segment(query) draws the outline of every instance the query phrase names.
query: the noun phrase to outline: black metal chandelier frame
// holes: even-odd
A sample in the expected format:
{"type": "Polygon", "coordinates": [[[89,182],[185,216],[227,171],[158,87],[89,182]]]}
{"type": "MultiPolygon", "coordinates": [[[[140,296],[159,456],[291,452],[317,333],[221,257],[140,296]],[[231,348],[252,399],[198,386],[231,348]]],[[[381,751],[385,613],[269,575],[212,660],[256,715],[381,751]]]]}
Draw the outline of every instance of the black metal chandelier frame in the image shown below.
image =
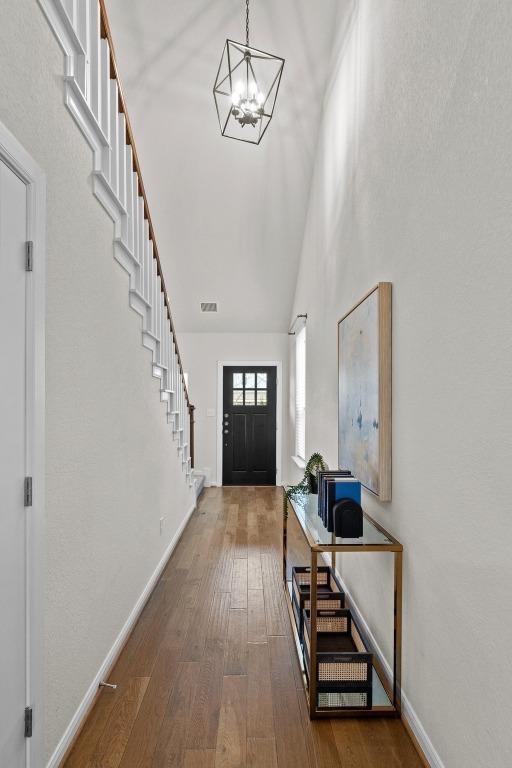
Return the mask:
{"type": "Polygon", "coordinates": [[[249,0],[246,0],[246,44],[227,39],[224,48],[213,89],[213,93],[221,132],[223,136],[248,143],[259,144],[267,130],[273,115],[285,59],[249,46],[249,0]],[[271,74],[264,93],[260,91],[261,71],[259,78],[256,69],[267,66],[271,74]],[[241,82],[235,87],[233,77],[235,73],[245,75],[245,83],[241,82]],[[250,130],[244,130],[257,127],[257,135],[252,134],[250,130]]]}

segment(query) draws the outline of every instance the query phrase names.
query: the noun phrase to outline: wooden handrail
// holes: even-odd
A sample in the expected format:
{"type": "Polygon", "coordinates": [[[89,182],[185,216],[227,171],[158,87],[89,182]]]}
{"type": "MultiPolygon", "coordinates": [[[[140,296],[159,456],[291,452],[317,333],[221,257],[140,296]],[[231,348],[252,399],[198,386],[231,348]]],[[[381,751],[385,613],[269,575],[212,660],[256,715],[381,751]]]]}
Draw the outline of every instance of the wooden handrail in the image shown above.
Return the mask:
{"type": "Polygon", "coordinates": [[[126,133],[126,141],[132,147],[133,163],[138,179],[139,193],[143,200],[144,216],[148,223],[149,229],[149,236],[153,244],[153,255],[156,261],[157,273],[161,280],[162,291],[170,325],[179,366],[183,379],[183,384],[188,410],[192,408],[185,382],[184,373],[169,301],[162,268],[145,190],[139,161],[120,77],[117,64],[112,36],[105,4],[105,0],[99,0],[101,26],[100,31],[102,37],[107,39],[109,45],[111,77],[117,81],[118,88],[119,110],[125,115],[126,133]]]}

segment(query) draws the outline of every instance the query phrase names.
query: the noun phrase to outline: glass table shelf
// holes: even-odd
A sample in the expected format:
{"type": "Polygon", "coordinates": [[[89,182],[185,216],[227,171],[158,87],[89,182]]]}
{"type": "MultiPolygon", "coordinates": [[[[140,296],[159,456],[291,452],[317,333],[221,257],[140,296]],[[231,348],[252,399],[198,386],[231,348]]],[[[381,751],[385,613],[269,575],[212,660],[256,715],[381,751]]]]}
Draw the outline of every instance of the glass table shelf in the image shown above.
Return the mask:
{"type": "Polygon", "coordinates": [[[299,495],[290,499],[290,504],[295,514],[297,521],[301,527],[310,545],[321,550],[334,548],[347,551],[370,547],[391,551],[402,551],[402,545],[366,513],[363,513],[363,535],[359,538],[345,538],[337,537],[326,529],[318,513],[318,495],[310,494],[306,496],[299,495]]]}
{"type": "Polygon", "coordinates": [[[297,653],[302,672],[305,694],[311,718],[340,717],[399,716],[401,709],[400,693],[402,614],[402,563],[403,547],[393,536],[367,514],[363,513],[363,535],[359,538],[339,538],[327,530],[318,514],[318,495],[311,494],[306,496],[300,495],[286,501],[283,512],[283,585],[297,653]],[[371,643],[371,635],[362,632],[361,622],[366,626],[360,612],[345,589],[345,607],[350,610],[368,649],[368,653],[372,653],[372,696],[371,707],[359,708],[340,707],[336,709],[319,705],[318,695],[323,692],[319,689],[315,673],[309,682],[305,671],[303,654],[295,619],[290,577],[291,571],[288,559],[288,533],[289,517],[296,523],[309,549],[309,562],[301,562],[310,568],[310,641],[311,669],[317,669],[317,647],[318,643],[317,624],[317,611],[320,607],[317,600],[318,567],[329,565],[341,576],[337,568],[337,553],[353,552],[362,553],[387,552],[393,556],[394,562],[393,593],[393,642],[392,675],[389,677],[371,643]]]}

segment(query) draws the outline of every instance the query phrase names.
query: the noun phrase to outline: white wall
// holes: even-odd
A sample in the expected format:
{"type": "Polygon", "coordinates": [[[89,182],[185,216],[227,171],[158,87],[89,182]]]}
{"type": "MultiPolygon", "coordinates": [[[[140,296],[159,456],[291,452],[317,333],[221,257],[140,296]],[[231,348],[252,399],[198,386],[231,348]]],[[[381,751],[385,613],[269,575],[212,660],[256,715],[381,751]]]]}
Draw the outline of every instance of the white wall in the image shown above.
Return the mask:
{"type": "Polygon", "coordinates": [[[90,191],[91,153],[63,102],[63,57],[46,21],[34,0],[0,0],[0,120],[9,128],[47,174],[47,350],[46,459],[47,463],[45,647],[46,759],[51,755],[101,664],[193,501],[159,396],[159,381],[151,377],[151,354],[141,346],[140,319],[128,306],[128,277],[113,259],[113,225],[90,191]],[[159,517],[166,517],[162,536],[159,531],[159,517]]]}
{"type": "MultiPolygon", "coordinates": [[[[512,131],[511,67],[512,4],[508,1],[453,0],[439,3],[353,0],[342,19],[332,82],[326,100],[293,313],[307,312],[307,448],[322,450],[332,466],[337,466],[337,320],[379,280],[393,282],[393,501],[383,505],[366,493],[364,506],[405,545],[403,689],[446,768],[503,768],[512,764],[512,745],[509,720],[512,561],[510,557],[511,517],[509,479],[512,462],[512,289],[512,131]]],[[[389,659],[391,623],[383,619],[383,609],[390,609],[391,561],[360,556],[344,557],[343,571],[389,659]]]]}
{"type": "MultiPolygon", "coordinates": [[[[288,338],[287,334],[256,333],[181,333],[179,339],[184,368],[189,373],[189,390],[191,401],[195,406],[195,468],[207,471],[207,482],[216,483],[218,421],[217,420],[217,396],[218,362],[253,361],[280,361],[283,365],[282,374],[283,412],[285,416],[288,399],[288,369],[287,362],[288,338]],[[214,415],[207,416],[207,410],[213,411],[214,415]]],[[[283,416],[283,427],[281,433],[281,442],[284,480],[286,480],[288,466],[287,457],[287,420],[283,416]]]]}

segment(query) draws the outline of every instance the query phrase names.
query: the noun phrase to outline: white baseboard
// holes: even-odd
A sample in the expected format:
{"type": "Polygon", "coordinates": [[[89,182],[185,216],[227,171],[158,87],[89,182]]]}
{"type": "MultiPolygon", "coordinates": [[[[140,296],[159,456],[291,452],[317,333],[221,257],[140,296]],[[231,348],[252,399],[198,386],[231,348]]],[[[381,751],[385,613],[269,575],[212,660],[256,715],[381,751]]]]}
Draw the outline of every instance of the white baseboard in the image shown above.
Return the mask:
{"type": "Polygon", "coordinates": [[[97,672],[80,704],[47,764],[46,768],[58,768],[81,725],[98,690],[99,683],[107,677],[112,666],[140,615],[142,610],[155,586],[182,534],[196,506],[195,502],[188,511],[137,601],[115,641],[97,672]]]}
{"type": "MultiPolygon", "coordinates": [[[[423,753],[431,768],[444,768],[444,765],[403,689],[401,689],[402,716],[409,726],[423,753]]],[[[373,648],[388,679],[392,680],[392,669],[381,649],[340,574],[337,568],[336,573],[353,610],[357,621],[367,635],[373,646],[373,648]]]]}

